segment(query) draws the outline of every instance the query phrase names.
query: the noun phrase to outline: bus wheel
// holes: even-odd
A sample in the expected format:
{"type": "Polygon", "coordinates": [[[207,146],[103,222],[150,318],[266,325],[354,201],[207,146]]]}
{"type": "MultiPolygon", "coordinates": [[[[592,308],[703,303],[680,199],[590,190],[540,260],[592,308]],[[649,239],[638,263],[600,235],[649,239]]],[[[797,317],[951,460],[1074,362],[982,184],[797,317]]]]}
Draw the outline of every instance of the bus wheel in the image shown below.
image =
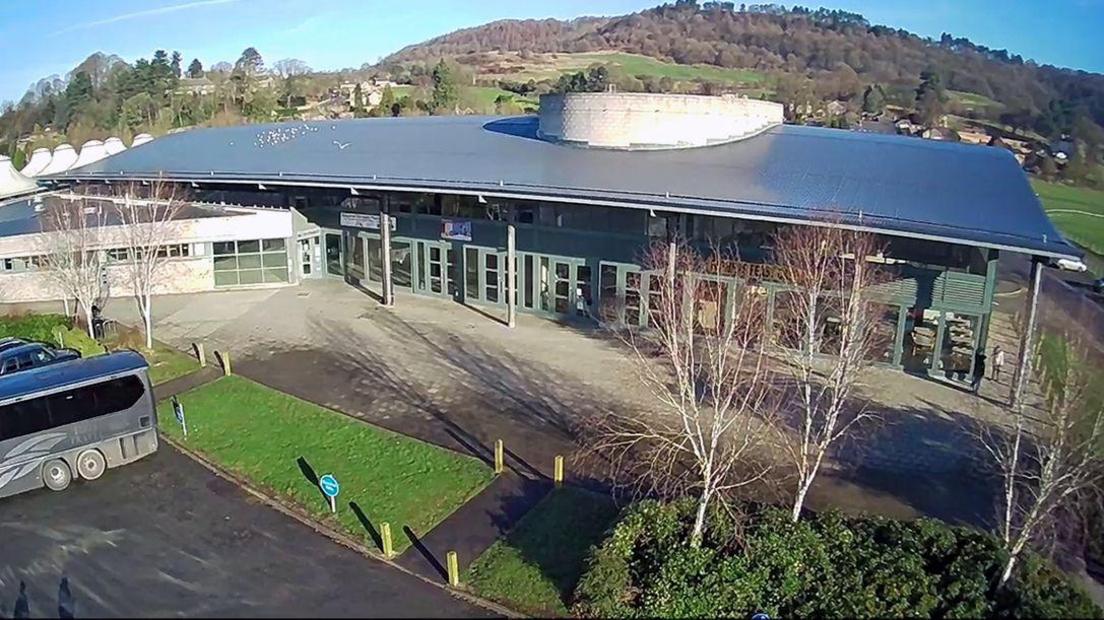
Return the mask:
{"type": "Polygon", "coordinates": [[[95,449],[88,449],[83,452],[77,457],[76,464],[79,475],[86,480],[95,480],[101,476],[106,468],[106,464],[105,459],[101,452],[95,449]]]}
{"type": "Polygon", "coordinates": [[[47,488],[53,491],[63,491],[68,487],[72,479],[72,474],[67,464],[62,459],[53,459],[44,464],[42,474],[44,483],[47,488]]]}

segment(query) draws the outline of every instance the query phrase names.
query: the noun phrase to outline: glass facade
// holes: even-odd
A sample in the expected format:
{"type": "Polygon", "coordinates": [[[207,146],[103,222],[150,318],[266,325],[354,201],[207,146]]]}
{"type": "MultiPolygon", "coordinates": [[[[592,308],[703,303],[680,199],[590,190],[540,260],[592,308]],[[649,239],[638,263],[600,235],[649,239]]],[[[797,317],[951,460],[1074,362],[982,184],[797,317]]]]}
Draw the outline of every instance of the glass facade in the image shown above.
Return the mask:
{"type": "Polygon", "coordinates": [[[219,287],[289,282],[288,262],[286,242],[283,238],[219,242],[212,243],[215,286],[219,287]]]}
{"type": "MultiPolygon", "coordinates": [[[[395,288],[454,299],[460,302],[501,306],[507,302],[506,222],[515,223],[517,306],[522,311],[642,326],[652,325],[664,274],[646,272],[638,265],[649,242],[662,242],[673,231],[700,252],[718,249],[732,258],[714,278],[708,303],[699,303],[697,321],[701,330],[716,331],[743,289],[753,286],[768,314],[759,338],[769,346],[796,348],[802,345],[797,321],[804,300],[781,284],[772,263],[772,237],[778,224],[750,220],[536,200],[504,199],[489,196],[396,192],[341,197],[335,205],[306,208],[304,215],[321,226],[339,227],[338,212],[375,213],[386,205],[393,216],[391,266],[395,288]]],[[[891,279],[870,292],[870,309],[877,323],[876,345],[870,354],[871,362],[955,377],[969,373],[973,358],[963,353],[982,342],[995,282],[995,252],[931,241],[885,238],[886,250],[868,258],[890,272],[891,279]]],[[[342,245],[348,270],[361,269],[369,282],[382,281],[382,249],[376,229],[342,227],[345,235],[358,237],[359,243],[342,245]]],[[[820,308],[815,344],[818,355],[833,355],[842,335],[838,298],[826,296],[815,301],[820,308]]],[[[327,258],[334,254],[326,243],[327,258]]]]}

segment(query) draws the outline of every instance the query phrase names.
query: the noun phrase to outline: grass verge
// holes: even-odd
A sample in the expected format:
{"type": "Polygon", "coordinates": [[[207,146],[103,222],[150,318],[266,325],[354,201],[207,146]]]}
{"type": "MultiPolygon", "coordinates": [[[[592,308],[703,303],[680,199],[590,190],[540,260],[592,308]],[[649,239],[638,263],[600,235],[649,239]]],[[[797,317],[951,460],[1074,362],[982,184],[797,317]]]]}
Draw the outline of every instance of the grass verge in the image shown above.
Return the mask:
{"type": "Polygon", "coordinates": [[[540,617],[567,615],[571,595],[584,568],[584,561],[591,546],[600,542],[607,528],[617,516],[617,510],[610,498],[575,488],[562,487],[553,491],[528,513],[506,537],[496,542],[471,565],[464,580],[479,596],[496,601],[517,610],[540,617]]]}
{"type": "Polygon", "coordinates": [[[1055,225],[1069,238],[1098,255],[1104,255],[1104,191],[1032,179],[1032,186],[1042,201],[1044,209],[1055,225]]]}
{"type": "Polygon", "coordinates": [[[390,522],[396,554],[411,545],[402,528],[406,525],[421,536],[492,481],[492,471],[480,462],[413,439],[364,424],[348,417],[237,376],[230,375],[178,396],[185,407],[189,434],[186,441],[167,401],[157,406],[162,432],[275,496],[289,502],[312,517],[377,549],[379,523],[390,522]],[[318,476],[332,473],[341,484],[336,514],[332,514],[317,485],[318,476]]]}
{"type": "Polygon", "coordinates": [[[118,333],[106,340],[104,344],[109,350],[124,349],[134,349],[143,355],[149,364],[149,375],[152,384],[157,385],[176,378],[186,375],[199,369],[199,363],[194,357],[156,340],[152,349],[145,349],[145,339],[141,330],[136,328],[120,326],[118,333]]]}

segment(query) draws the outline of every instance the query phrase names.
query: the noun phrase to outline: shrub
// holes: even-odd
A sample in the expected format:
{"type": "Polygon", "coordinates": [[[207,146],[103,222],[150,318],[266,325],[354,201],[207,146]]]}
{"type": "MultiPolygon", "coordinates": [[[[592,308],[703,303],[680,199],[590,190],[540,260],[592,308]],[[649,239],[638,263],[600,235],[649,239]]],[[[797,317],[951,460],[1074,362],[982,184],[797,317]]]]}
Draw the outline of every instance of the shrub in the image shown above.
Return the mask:
{"type": "Polygon", "coordinates": [[[46,342],[57,345],[56,335],[57,330],[69,330],[72,326],[71,319],[59,314],[27,314],[0,317],[0,338],[7,337],[18,337],[26,340],[46,342]]]}
{"type": "Polygon", "coordinates": [[[693,513],[693,503],[644,501],[627,510],[604,543],[593,551],[575,593],[575,612],[584,616],[649,617],[745,617],[760,610],[774,617],[1100,617],[1100,610],[1049,563],[1035,556],[1023,565],[1013,586],[998,591],[993,588],[1003,564],[1003,552],[994,537],[974,529],[950,526],[934,520],[901,521],[878,517],[846,517],[830,511],[790,524],[788,512],[773,508],[753,509],[737,539],[735,525],[726,515],[712,514],[711,528],[699,550],[685,544],[693,513]]]}

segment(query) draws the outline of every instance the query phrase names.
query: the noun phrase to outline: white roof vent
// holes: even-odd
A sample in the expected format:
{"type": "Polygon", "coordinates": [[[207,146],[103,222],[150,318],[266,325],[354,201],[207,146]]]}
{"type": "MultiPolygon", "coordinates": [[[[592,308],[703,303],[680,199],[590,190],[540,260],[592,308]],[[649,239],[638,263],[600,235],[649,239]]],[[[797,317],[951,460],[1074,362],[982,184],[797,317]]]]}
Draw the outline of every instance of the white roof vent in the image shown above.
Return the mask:
{"type": "Polygon", "coordinates": [[[106,151],[104,142],[97,140],[89,140],[82,145],[78,158],[70,168],[73,169],[81,167],[105,158],[109,155],[106,151]]]}
{"type": "Polygon", "coordinates": [[[120,138],[116,137],[109,137],[104,142],[104,148],[108,156],[116,154],[123,151],[127,148],[120,138]]]}
{"type": "Polygon", "coordinates": [[[70,169],[77,160],[77,153],[71,145],[67,144],[62,144],[54,149],[52,158],[48,165],[40,172],[38,176],[43,176],[62,173],[70,169]]]}
{"type": "Polygon", "coordinates": [[[24,176],[31,177],[37,176],[50,162],[52,158],[52,152],[47,148],[36,148],[32,153],[30,158],[24,167],[21,172],[24,176]]]}
{"type": "Polygon", "coordinates": [[[37,184],[33,181],[22,174],[14,168],[9,157],[5,156],[0,156],[0,198],[4,198],[34,192],[37,188],[37,184]]]}

